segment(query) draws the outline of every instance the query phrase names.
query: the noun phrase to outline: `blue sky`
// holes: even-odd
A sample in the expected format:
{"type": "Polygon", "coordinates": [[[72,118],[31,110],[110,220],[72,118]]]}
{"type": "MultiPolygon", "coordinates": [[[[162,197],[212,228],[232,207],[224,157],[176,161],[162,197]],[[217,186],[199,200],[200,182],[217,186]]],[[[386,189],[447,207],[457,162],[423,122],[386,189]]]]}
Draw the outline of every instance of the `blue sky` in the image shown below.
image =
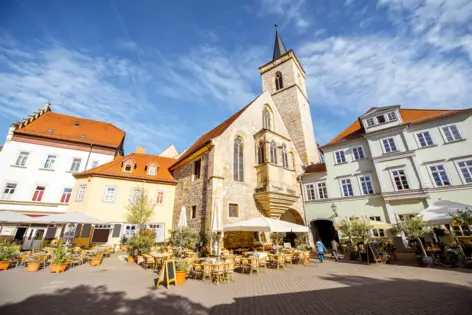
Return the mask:
{"type": "Polygon", "coordinates": [[[5,138],[9,125],[41,107],[45,100],[51,100],[54,111],[113,123],[127,132],[126,152],[133,151],[136,146],[145,145],[149,153],[157,154],[173,142],[180,152],[189,146],[203,133],[211,129],[262,92],[258,67],[269,61],[272,56],[274,33],[273,24],[277,22],[286,47],[294,49],[307,73],[307,85],[317,141],[323,145],[370,107],[398,104],[412,108],[472,108],[472,0],[390,0],[367,1],[345,0],[176,1],[59,1],[45,0],[39,1],[15,0],[0,2],[0,137],[5,138]]]}

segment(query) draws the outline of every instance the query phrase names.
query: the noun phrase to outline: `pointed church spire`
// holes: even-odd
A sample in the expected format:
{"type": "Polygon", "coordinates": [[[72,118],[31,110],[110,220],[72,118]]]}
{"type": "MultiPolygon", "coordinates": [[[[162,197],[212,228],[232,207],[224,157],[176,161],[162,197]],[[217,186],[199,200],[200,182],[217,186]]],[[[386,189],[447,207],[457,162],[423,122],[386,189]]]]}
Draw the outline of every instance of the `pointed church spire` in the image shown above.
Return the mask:
{"type": "Polygon", "coordinates": [[[287,52],[287,50],[278,32],[277,26],[279,25],[275,24],[276,32],[274,48],[273,59],[274,60],[287,52]]]}

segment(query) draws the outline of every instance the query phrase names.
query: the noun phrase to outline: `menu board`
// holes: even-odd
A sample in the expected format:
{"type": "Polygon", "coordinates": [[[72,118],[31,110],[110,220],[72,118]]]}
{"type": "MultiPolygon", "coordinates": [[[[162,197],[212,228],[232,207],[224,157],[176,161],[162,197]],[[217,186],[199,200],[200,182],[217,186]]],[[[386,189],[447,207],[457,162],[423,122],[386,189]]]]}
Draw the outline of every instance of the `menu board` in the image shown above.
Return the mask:
{"type": "Polygon", "coordinates": [[[175,260],[165,260],[163,265],[159,273],[158,280],[157,278],[156,285],[156,289],[161,283],[165,283],[167,288],[168,288],[172,281],[175,285],[176,283],[176,275],[175,260]]]}

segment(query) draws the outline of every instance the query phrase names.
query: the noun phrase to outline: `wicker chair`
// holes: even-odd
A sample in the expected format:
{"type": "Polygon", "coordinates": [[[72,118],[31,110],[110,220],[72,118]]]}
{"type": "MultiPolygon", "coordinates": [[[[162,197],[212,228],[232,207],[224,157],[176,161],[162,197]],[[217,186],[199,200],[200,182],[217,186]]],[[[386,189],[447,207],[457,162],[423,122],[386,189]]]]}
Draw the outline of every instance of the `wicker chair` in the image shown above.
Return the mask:
{"type": "Polygon", "coordinates": [[[278,271],[281,266],[284,270],[286,269],[285,264],[285,257],[282,255],[277,255],[276,258],[276,267],[278,271]]]}
{"type": "Polygon", "coordinates": [[[291,254],[286,254],[285,257],[285,263],[288,264],[292,264],[293,262],[293,255],[291,254]]]}
{"type": "Polygon", "coordinates": [[[249,264],[250,268],[249,270],[249,274],[252,275],[253,271],[258,273],[256,274],[259,274],[260,273],[259,268],[259,260],[257,258],[253,257],[252,256],[249,260],[249,264]]]}
{"type": "Polygon", "coordinates": [[[214,264],[216,265],[211,265],[212,275],[213,280],[218,284],[219,282],[223,282],[223,284],[225,280],[224,277],[224,265],[222,264],[214,264]]]}
{"type": "Polygon", "coordinates": [[[234,262],[229,262],[225,264],[224,274],[226,282],[228,283],[231,281],[236,282],[235,276],[234,272],[235,266],[234,262]]]}
{"type": "Polygon", "coordinates": [[[242,267],[241,260],[241,256],[235,256],[234,260],[235,266],[235,268],[240,268],[242,267]]]}
{"type": "Polygon", "coordinates": [[[298,252],[296,258],[297,256],[297,263],[299,264],[303,264],[304,262],[304,257],[305,257],[303,252],[298,252]]]}
{"type": "Polygon", "coordinates": [[[209,264],[202,264],[202,280],[209,279],[211,282],[212,280],[212,274],[211,265],[209,264]]]}
{"type": "Polygon", "coordinates": [[[250,270],[250,267],[248,258],[241,258],[241,272],[244,273],[246,269],[250,270]]]}
{"type": "Polygon", "coordinates": [[[194,264],[192,268],[192,270],[193,276],[196,281],[197,277],[203,277],[203,272],[202,265],[198,264],[194,264]]]}
{"type": "Polygon", "coordinates": [[[268,271],[268,266],[267,257],[262,257],[264,258],[259,258],[259,269],[261,270],[266,269],[264,270],[268,271]]]}

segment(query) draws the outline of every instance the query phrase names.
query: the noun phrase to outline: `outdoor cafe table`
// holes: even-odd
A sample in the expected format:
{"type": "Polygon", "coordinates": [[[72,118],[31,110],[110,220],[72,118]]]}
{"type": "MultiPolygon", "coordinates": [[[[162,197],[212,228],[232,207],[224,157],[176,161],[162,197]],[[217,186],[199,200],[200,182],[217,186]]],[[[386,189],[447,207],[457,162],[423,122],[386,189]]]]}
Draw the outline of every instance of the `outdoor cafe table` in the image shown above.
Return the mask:
{"type": "Polygon", "coordinates": [[[168,257],[171,255],[168,253],[151,253],[150,256],[157,258],[163,258],[168,257]]]}
{"type": "Polygon", "coordinates": [[[257,252],[249,251],[245,253],[245,255],[250,256],[254,256],[260,258],[258,259],[265,258],[268,256],[267,253],[261,252],[257,252]]]}

